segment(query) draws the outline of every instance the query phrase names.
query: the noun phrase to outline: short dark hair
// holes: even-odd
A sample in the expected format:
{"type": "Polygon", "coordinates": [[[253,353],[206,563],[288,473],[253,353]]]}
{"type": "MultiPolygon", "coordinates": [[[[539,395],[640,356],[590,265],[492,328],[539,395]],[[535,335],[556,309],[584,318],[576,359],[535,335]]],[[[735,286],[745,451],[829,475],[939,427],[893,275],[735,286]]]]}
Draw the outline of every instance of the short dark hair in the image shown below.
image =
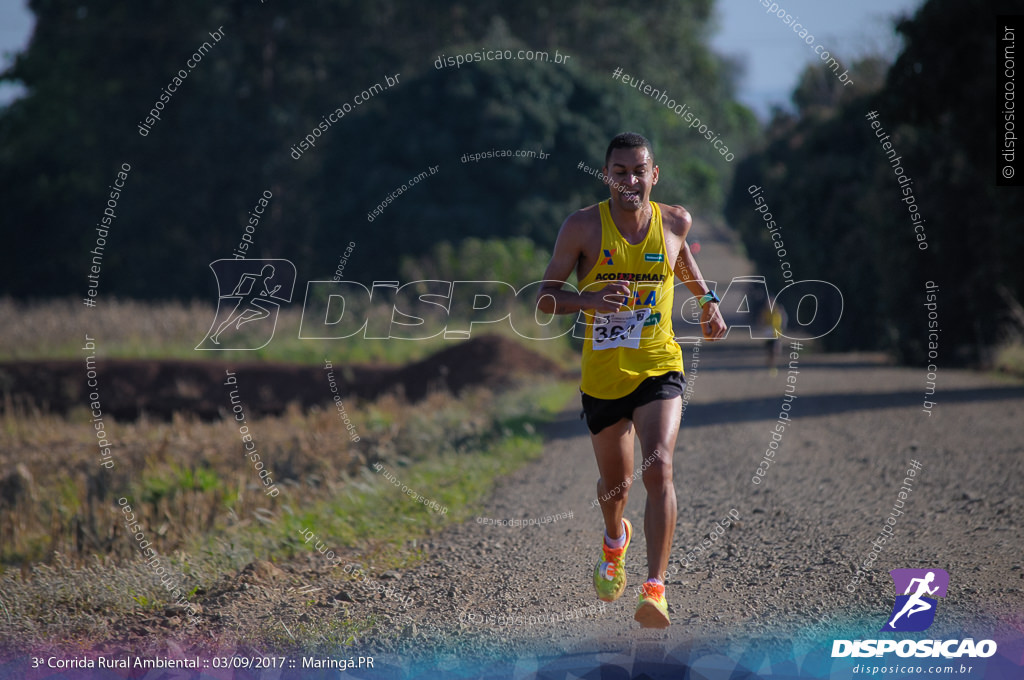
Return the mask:
{"type": "Polygon", "coordinates": [[[606,151],[605,166],[607,166],[611,154],[615,149],[624,148],[628,149],[647,148],[653,162],[654,156],[652,144],[648,139],[637,133],[629,132],[625,132],[617,135],[612,139],[606,151]]]}

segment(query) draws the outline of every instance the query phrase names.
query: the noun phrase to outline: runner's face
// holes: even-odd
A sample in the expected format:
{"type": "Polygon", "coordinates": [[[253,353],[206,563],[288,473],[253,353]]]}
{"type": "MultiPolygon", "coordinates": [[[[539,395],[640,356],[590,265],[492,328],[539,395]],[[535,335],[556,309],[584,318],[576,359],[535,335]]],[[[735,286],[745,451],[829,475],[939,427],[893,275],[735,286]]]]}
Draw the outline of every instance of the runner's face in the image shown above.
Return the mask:
{"type": "Polygon", "coordinates": [[[658,168],[654,164],[650,152],[644,147],[631,149],[621,148],[613,150],[603,171],[607,178],[613,203],[618,209],[633,212],[646,208],[652,187],[658,182],[658,168]]]}

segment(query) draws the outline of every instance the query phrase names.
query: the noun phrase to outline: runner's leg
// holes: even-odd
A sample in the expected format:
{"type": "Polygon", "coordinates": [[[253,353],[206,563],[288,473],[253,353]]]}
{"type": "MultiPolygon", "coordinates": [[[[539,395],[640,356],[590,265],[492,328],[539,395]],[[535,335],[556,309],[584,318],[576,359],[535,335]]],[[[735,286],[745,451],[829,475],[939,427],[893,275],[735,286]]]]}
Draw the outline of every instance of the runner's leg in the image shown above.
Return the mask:
{"type": "Polygon", "coordinates": [[[600,476],[597,483],[598,500],[605,523],[607,535],[614,540],[622,535],[622,519],[628,496],[629,487],[632,481],[634,436],[633,424],[628,419],[621,419],[616,423],[605,428],[595,435],[591,435],[600,476]]]}
{"type": "Polygon", "coordinates": [[[647,494],[644,521],[648,560],[648,578],[663,579],[668,566],[672,541],[677,515],[676,497],[673,481],[672,460],[680,423],[681,397],[653,401],[634,409],[633,418],[641,445],[642,457],[641,466],[647,466],[642,477],[647,494]]]}

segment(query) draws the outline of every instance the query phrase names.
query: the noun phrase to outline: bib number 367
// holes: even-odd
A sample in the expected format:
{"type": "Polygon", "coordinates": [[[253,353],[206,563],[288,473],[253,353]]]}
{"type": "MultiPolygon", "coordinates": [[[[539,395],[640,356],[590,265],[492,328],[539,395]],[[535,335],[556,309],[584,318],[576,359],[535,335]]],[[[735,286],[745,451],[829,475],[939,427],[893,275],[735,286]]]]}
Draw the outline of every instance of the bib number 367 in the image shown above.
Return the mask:
{"type": "Polygon", "coordinates": [[[633,310],[629,310],[607,314],[596,314],[594,319],[593,338],[592,350],[602,350],[620,347],[638,349],[644,324],[651,314],[651,308],[640,308],[633,310]]]}

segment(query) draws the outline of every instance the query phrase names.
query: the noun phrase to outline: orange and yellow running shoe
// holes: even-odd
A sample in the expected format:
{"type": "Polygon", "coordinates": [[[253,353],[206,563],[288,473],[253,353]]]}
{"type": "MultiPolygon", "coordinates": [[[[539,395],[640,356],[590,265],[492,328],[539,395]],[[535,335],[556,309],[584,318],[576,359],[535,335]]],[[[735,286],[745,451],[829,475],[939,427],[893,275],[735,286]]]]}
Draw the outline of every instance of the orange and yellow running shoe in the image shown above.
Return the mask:
{"type": "Polygon", "coordinates": [[[664,585],[659,583],[645,582],[642,586],[642,591],[640,595],[634,619],[640,623],[642,628],[667,628],[670,624],[664,585]]]}
{"type": "Polygon", "coordinates": [[[622,548],[616,549],[609,548],[602,540],[602,558],[595,568],[593,578],[598,597],[603,601],[612,602],[619,598],[625,590],[626,584],[626,575],[624,563],[625,555],[630,543],[632,531],[631,524],[628,519],[622,518],[625,532],[625,542],[622,548]]]}

